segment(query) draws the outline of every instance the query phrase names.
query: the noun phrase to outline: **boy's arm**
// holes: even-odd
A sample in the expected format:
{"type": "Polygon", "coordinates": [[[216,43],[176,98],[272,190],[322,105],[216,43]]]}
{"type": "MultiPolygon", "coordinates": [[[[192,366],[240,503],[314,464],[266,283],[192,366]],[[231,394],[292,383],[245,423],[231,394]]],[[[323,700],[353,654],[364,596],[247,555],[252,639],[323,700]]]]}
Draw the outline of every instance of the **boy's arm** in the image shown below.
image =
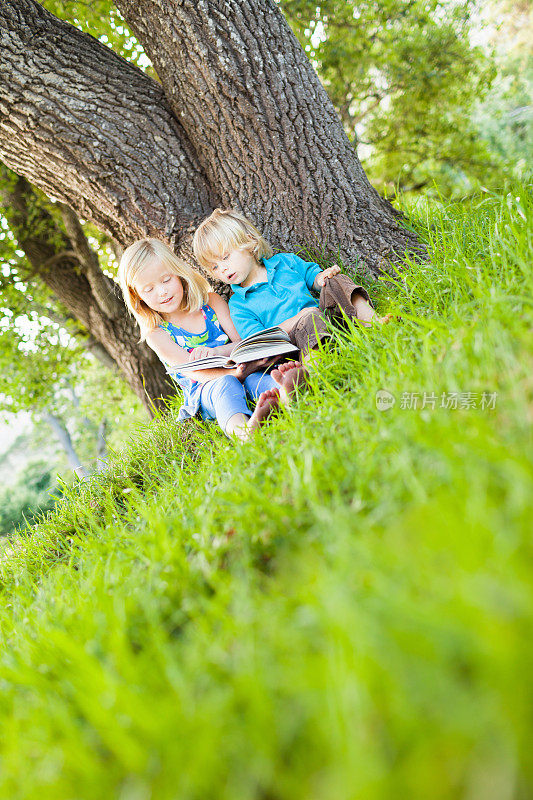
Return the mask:
{"type": "Polygon", "coordinates": [[[313,262],[306,262],[298,256],[294,254],[290,254],[290,265],[302,278],[305,282],[308,288],[312,289],[316,287],[314,286],[316,278],[322,271],[321,267],[317,264],[313,262]]]}
{"type": "Polygon", "coordinates": [[[301,276],[305,281],[308,288],[318,292],[324,286],[327,279],[340,273],[340,267],[335,265],[324,270],[317,264],[313,262],[306,262],[294,254],[292,254],[292,259],[291,263],[293,267],[301,276]]]}
{"type": "Polygon", "coordinates": [[[332,277],[340,273],[340,268],[337,264],[322,271],[316,276],[314,282],[313,287],[318,293],[325,284],[327,279],[332,277]]]}

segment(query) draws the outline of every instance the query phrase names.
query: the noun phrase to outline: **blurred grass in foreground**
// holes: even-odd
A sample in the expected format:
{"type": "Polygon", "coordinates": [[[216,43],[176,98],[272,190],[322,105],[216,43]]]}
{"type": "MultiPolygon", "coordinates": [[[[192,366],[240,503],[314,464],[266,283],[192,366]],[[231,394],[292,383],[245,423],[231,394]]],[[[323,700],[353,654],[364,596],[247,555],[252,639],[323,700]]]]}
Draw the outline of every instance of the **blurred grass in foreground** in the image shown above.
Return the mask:
{"type": "Polygon", "coordinates": [[[533,697],[531,494],[531,192],[516,188],[505,196],[488,195],[441,210],[414,209],[411,220],[429,244],[432,264],[407,263],[398,278],[378,280],[372,288],[380,309],[400,312],[403,321],[378,330],[338,331],[333,349],[323,353],[308,392],[245,447],[232,445],[211,425],[178,426],[172,414],[137,431],[127,452],[116,457],[108,475],[83,485],[29,535],[16,539],[1,561],[2,603],[0,797],[47,798],[338,800],[382,798],[496,800],[529,797],[533,782],[530,749],[533,697]],[[440,408],[442,393],[473,392],[477,408],[440,408]],[[394,407],[379,412],[374,397],[381,388],[395,395],[394,407]],[[497,392],[494,409],[480,407],[482,395],[497,392]],[[421,408],[424,392],[436,396],[435,408],[421,408]]]}

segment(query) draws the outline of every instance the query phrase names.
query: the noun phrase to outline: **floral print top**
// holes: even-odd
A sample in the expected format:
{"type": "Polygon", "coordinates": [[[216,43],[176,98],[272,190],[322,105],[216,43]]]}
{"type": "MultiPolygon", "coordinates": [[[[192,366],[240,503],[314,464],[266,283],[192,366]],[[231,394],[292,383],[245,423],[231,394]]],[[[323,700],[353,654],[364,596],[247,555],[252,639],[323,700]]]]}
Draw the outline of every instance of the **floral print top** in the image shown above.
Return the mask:
{"type": "MultiPolygon", "coordinates": [[[[221,327],[215,312],[209,305],[205,304],[201,309],[205,322],[205,331],[199,334],[192,333],[171,323],[166,321],[159,325],[164,328],[178,345],[189,352],[198,346],[215,347],[226,344],[230,339],[221,327]]],[[[181,374],[178,366],[163,362],[168,374],[177,382],[183,391],[184,401],[179,413],[178,419],[183,420],[195,416],[199,409],[200,403],[200,396],[203,384],[193,380],[189,377],[181,374]]]]}

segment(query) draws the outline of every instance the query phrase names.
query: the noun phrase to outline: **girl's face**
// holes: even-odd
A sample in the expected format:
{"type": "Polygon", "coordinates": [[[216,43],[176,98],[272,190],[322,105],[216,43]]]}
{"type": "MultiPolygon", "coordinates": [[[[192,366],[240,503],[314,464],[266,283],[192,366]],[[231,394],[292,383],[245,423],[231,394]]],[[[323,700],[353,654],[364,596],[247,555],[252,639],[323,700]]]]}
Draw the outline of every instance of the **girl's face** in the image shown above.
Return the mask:
{"type": "Polygon", "coordinates": [[[133,285],[136,292],[146,305],[163,316],[179,309],[183,298],[183,286],[180,278],[159,261],[155,259],[142,268],[135,280],[133,285]]]}

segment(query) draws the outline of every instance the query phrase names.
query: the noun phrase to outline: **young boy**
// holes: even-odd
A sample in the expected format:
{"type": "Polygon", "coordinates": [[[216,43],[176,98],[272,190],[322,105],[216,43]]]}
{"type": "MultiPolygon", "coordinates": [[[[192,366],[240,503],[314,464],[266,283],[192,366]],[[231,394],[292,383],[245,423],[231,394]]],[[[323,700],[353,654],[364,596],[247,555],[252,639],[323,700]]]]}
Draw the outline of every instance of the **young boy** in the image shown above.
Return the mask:
{"type": "Polygon", "coordinates": [[[345,315],[367,326],[374,321],[388,322],[390,317],[377,318],[368,294],[362,286],[356,285],[335,266],[322,270],[318,264],[304,261],[295,254],[283,253],[273,255],[272,249],[253,224],[237,211],[216,209],[196,230],[193,241],[194,254],[199,263],[216,278],[230,285],[234,292],[229,301],[231,318],[239,334],[243,338],[276,324],[287,332],[292,342],[306,359],[319,340],[329,337],[323,313],[345,315]],[[318,301],[311,293],[311,289],[321,293],[318,301]]]}

